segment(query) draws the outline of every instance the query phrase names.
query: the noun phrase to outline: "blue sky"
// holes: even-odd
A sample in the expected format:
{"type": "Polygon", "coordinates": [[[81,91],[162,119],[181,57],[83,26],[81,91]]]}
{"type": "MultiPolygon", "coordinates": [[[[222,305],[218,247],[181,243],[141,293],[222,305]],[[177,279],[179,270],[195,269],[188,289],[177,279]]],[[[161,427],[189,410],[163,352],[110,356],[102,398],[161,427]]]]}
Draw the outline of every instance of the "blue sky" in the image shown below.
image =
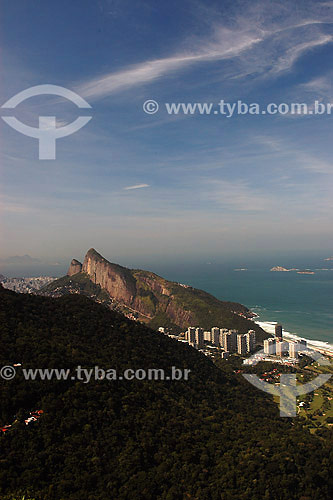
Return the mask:
{"type": "MultiPolygon", "coordinates": [[[[266,103],[332,101],[333,2],[169,1],[117,0],[37,2],[17,1],[1,3],[1,72],[0,105],[25,88],[46,83],[63,86],[75,91],[90,103],[92,120],[76,134],[57,141],[57,160],[38,160],[38,142],[22,135],[0,120],[1,148],[0,186],[0,257],[4,271],[8,257],[27,254],[46,265],[62,262],[73,256],[80,258],[92,245],[110,259],[135,265],[138,259],[210,259],[240,255],[240,259],[264,253],[332,252],[332,116],[234,116],[229,119],[219,115],[171,116],[162,108],[165,102],[217,102],[221,100],[266,103]],[[160,102],[160,111],[153,115],[144,114],[142,105],[148,98],[160,102]]],[[[80,114],[74,104],[49,96],[28,99],[15,110],[15,116],[29,125],[38,126],[38,115],[56,115],[59,124],[72,122],[80,114]]]]}

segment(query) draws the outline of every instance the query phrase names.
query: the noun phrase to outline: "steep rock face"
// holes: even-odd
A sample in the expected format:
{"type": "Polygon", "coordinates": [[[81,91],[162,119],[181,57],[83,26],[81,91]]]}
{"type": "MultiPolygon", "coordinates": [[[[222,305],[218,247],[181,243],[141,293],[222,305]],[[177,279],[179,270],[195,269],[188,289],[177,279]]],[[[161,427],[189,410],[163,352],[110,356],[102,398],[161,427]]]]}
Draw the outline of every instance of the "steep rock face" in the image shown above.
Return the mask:
{"type": "Polygon", "coordinates": [[[132,271],[132,273],[136,281],[136,285],[137,293],[132,306],[138,311],[143,313],[147,316],[151,318],[156,314],[160,312],[166,312],[171,297],[171,293],[170,289],[167,285],[168,282],[162,278],[148,271],[136,270],[132,271]]]}
{"type": "Polygon", "coordinates": [[[107,291],[112,299],[128,307],[144,317],[140,318],[144,321],[151,319],[158,313],[166,313],[177,324],[183,325],[187,324],[194,316],[191,312],[186,310],[174,301],[172,294],[171,283],[153,273],[145,271],[134,271],[108,261],[95,250],[92,248],[87,253],[84,260],[82,268],[82,272],[87,274],[93,283],[100,286],[107,291]]]}
{"type": "Polygon", "coordinates": [[[151,272],[147,271],[133,271],[135,278],[144,286],[155,293],[164,296],[171,297],[170,282],[159,276],[151,272]]]}
{"type": "Polygon", "coordinates": [[[170,301],[168,305],[165,312],[174,324],[179,325],[183,328],[196,323],[196,319],[195,312],[190,311],[186,310],[182,307],[176,305],[174,301],[170,301]]]}
{"type": "Polygon", "coordinates": [[[94,249],[90,249],[87,253],[84,260],[82,268],[82,272],[86,273],[94,283],[100,286],[110,294],[110,297],[126,305],[131,306],[136,293],[136,283],[129,269],[123,267],[119,265],[110,263],[105,259],[94,249]]]}
{"type": "Polygon", "coordinates": [[[45,295],[57,296],[68,293],[73,293],[73,289],[78,290],[94,299],[100,301],[132,318],[148,323],[154,328],[165,325],[184,329],[191,325],[199,325],[207,329],[213,326],[220,326],[237,329],[241,332],[245,332],[251,329],[255,329],[261,339],[266,338],[267,334],[257,325],[250,320],[252,313],[244,306],[238,303],[222,301],[202,290],[196,289],[190,286],[167,280],[150,271],[126,268],[117,264],[111,263],[92,248],[87,253],[82,264],[74,258],[68,272],[67,281],[62,278],[51,283],[40,294],[45,295]],[[68,282],[68,275],[72,277],[68,282]]]}
{"type": "Polygon", "coordinates": [[[82,263],[75,259],[72,259],[67,274],[68,276],[72,276],[76,274],[81,272],[82,268],[82,263]]]}

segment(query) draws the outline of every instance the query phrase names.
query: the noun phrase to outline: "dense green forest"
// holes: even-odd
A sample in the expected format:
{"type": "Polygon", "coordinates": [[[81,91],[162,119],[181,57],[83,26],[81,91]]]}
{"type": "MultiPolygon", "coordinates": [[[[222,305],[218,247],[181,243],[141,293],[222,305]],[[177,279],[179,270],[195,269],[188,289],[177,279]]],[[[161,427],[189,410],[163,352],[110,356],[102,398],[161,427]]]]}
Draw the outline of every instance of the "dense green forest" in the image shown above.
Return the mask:
{"type": "Polygon", "coordinates": [[[332,468],[333,458],[331,429],[312,435],[302,427],[301,419],[280,419],[278,408],[269,395],[260,392],[235,373],[228,360],[215,364],[193,348],[173,340],[98,304],[83,296],[75,295],[53,298],[15,294],[0,287],[0,366],[20,363],[16,377],[10,381],[1,380],[1,425],[13,424],[9,431],[0,436],[1,453],[0,500],[28,498],[39,500],[196,500],[330,500],[333,496],[332,468]],[[92,380],[87,384],[74,380],[26,381],[22,373],[23,368],[74,368],[79,365],[87,368],[95,366],[116,369],[120,372],[127,368],[162,368],[169,372],[172,367],[192,369],[188,380],[168,381],[128,381],[92,380]],[[44,412],[36,422],[26,425],[24,421],[29,413],[37,408],[44,412]]]}

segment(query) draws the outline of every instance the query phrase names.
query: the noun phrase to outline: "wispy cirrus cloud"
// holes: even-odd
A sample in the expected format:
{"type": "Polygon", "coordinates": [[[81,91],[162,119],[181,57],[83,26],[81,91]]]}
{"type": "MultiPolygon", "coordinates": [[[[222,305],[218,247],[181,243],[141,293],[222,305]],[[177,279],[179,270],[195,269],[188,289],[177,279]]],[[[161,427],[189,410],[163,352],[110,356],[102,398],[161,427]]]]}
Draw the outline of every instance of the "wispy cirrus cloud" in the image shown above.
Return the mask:
{"type": "Polygon", "coordinates": [[[306,42],[301,42],[290,48],[280,57],[278,59],[271,71],[271,73],[278,73],[282,72],[291,68],[294,64],[302,55],[315,48],[321,46],[325,45],[333,41],[333,37],[330,35],[318,35],[318,37],[310,40],[306,42]]]}
{"type": "Polygon", "coordinates": [[[280,137],[261,136],[257,136],[254,140],[259,144],[263,146],[273,153],[271,155],[278,155],[279,158],[289,158],[289,170],[299,171],[302,170],[315,174],[320,174],[332,176],[333,172],[333,162],[321,158],[313,153],[300,149],[289,141],[280,137]]]}
{"type": "Polygon", "coordinates": [[[217,32],[213,40],[205,42],[200,50],[195,50],[164,58],[146,61],[138,64],[131,65],[118,72],[111,72],[102,76],[88,80],[80,84],[76,87],[79,94],[90,99],[98,99],[117,92],[126,90],[132,87],[152,82],[162,77],[184,69],[195,64],[217,60],[230,59],[238,56],[243,52],[250,49],[254,45],[262,41],[261,37],[239,32],[236,43],[234,36],[234,31],[222,28],[217,32]]]}
{"type": "Polygon", "coordinates": [[[26,205],[22,203],[16,199],[12,197],[4,196],[0,196],[0,212],[4,213],[23,214],[21,215],[29,214],[32,210],[31,206],[26,205]]]}
{"type": "Polygon", "coordinates": [[[123,190],[133,190],[149,187],[151,186],[148,184],[138,184],[136,185],[128,186],[123,188],[123,190]]]}
{"type": "Polygon", "coordinates": [[[308,92],[313,92],[317,94],[323,94],[332,93],[332,78],[325,75],[326,76],[322,76],[314,78],[307,82],[299,85],[300,88],[308,92]]]}
{"type": "Polygon", "coordinates": [[[246,181],[238,180],[221,180],[215,179],[214,181],[210,180],[206,183],[209,188],[206,194],[208,200],[215,202],[220,207],[229,211],[252,213],[255,212],[262,212],[266,211],[271,207],[272,199],[268,194],[250,185],[246,181]]]}
{"type": "Polygon", "coordinates": [[[312,99],[318,100],[320,102],[333,103],[333,88],[332,84],[333,80],[332,74],[330,71],[328,74],[317,77],[314,78],[305,83],[298,85],[297,90],[299,96],[300,91],[307,100],[312,99]]]}
{"type": "MultiPolygon", "coordinates": [[[[211,19],[211,35],[203,37],[194,37],[180,42],[180,48],[168,57],[149,60],[126,66],[122,69],[104,74],[78,83],[75,88],[79,94],[90,100],[98,99],[142,85],[152,83],[162,78],[183,71],[200,64],[205,64],[216,61],[235,62],[234,74],[228,73],[231,78],[248,76],[252,74],[273,77],[291,69],[300,57],[312,50],[332,42],[333,38],[323,27],[333,23],[333,16],[314,5],[306,10],[292,21],[295,13],[290,9],[285,9],[277,22],[274,15],[276,12],[266,12],[262,19],[258,18],[258,9],[261,5],[253,4],[251,9],[240,14],[231,27],[211,19]]],[[[261,6],[267,10],[267,6],[261,6]]]]}

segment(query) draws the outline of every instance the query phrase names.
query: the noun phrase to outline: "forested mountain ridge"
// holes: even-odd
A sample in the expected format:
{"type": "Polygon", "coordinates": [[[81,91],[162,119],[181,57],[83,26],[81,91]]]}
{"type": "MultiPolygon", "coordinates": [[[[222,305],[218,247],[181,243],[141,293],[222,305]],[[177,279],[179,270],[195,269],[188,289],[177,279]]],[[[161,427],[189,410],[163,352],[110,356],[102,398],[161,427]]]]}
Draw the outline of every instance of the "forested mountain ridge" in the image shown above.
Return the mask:
{"type": "Polygon", "coordinates": [[[155,328],[162,326],[168,326],[178,329],[184,329],[192,325],[200,326],[207,329],[215,326],[238,329],[242,334],[251,329],[256,330],[259,341],[268,336],[259,326],[250,321],[251,313],[248,308],[238,303],[219,300],[207,292],[185,285],[167,280],[149,271],[129,269],[119,265],[111,263],[93,249],[89,249],[82,264],[74,258],[70,265],[67,276],[53,282],[40,292],[45,295],[57,296],[69,293],[82,293],[102,302],[134,319],[138,319],[155,328]]]}
{"type": "Polygon", "coordinates": [[[53,298],[16,294],[0,287],[0,366],[20,363],[16,377],[10,381],[1,380],[1,425],[12,423],[12,429],[1,436],[0,500],[11,500],[24,496],[40,500],[186,500],[329,500],[332,496],[332,431],[327,431],[321,438],[304,431],[298,419],[281,419],[278,408],[268,395],[258,391],[233,372],[228,362],[222,362],[220,368],[194,349],[169,338],[79,295],[53,298]],[[23,378],[22,368],[74,368],[79,365],[86,367],[115,368],[119,371],[129,368],[162,368],[169,371],[172,366],[191,369],[189,380],[167,381],[122,381],[92,380],[88,383],[76,380],[44,380],[28,381],[23,378]],[[27,426],[23,422],[26,413],[38,407],[45,412],[37,422],[27,426]]]}

